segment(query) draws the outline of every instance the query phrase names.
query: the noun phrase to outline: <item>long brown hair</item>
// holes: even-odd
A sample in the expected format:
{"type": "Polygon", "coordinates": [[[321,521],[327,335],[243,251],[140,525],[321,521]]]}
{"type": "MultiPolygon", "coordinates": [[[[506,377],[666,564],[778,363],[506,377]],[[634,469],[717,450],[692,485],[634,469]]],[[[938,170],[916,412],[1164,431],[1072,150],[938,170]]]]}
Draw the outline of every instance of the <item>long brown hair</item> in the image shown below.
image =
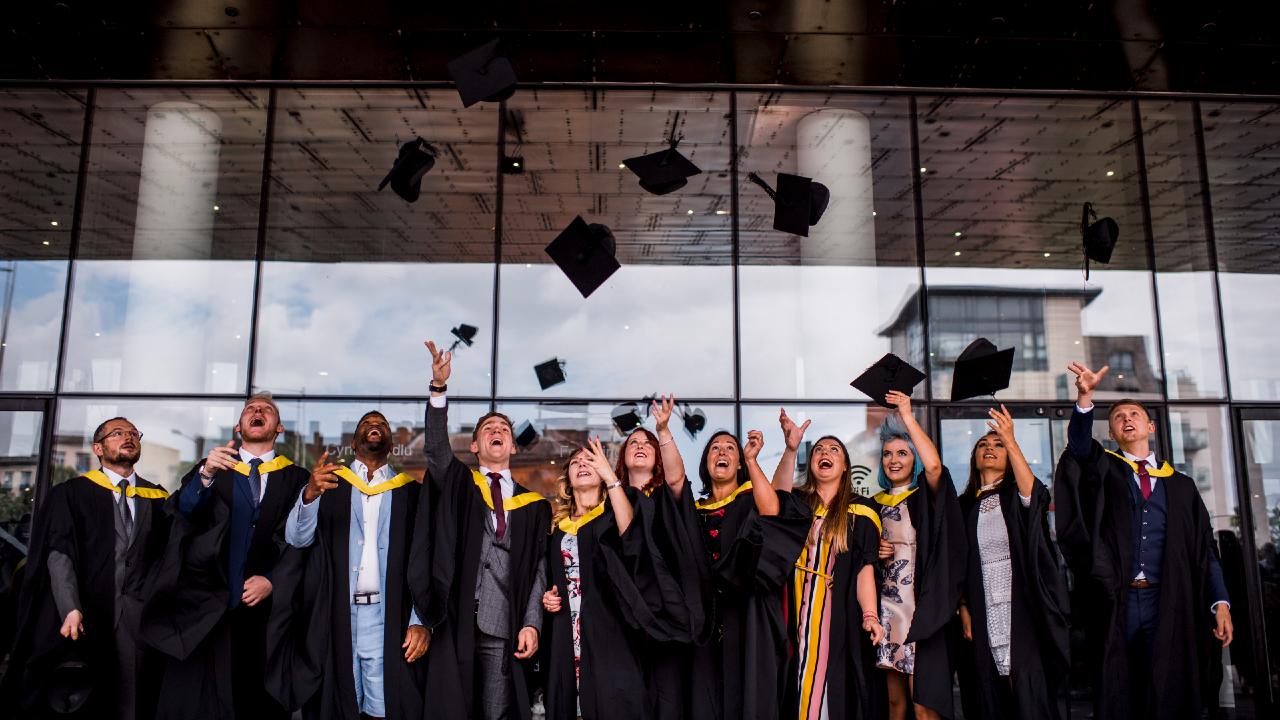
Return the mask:
{"type": "MultiPolygon", "coordinates": [[[[970,463],[970,472],[967,484],[961,496],[975,498],[983,484],[981,474],[977,466],[978,443],[985,438],[998,435],[993,431],[989,431],[976,442],[971,452],[970,463]]],[[[1008,449],[1006,445],[1006,467],[1000,483],[1002,485],[1007,481],[1012,481],[1012,467],[1008,460],[1008,449]]]]}
{"type": "Polygon", "coordinates": [[[820,438],[811,445],[807,462],[805,483],[794,489],[794,494],[805,502],[813,512],[824,505],[817,488],[818,482],[814,474],[813,456],[818,444],[824,440],[834,441],[843,455],[845,467],[840,476],[838,488],[829,507],[826,507],[827,514],[821,525],[820,540],[829,543],[831,548],[838,554],[848,552],[848,535],[850,524],[848,507],[854,500],[854,492],[851,478],[852,465],[847,447],[838,437],[827,435],[820,438]]]}
{"type": "MultiPolygon", "coordinates": [[[[562,519],[571,518],[577,508],[569,477],[571,461],[586,450],[584,448],[580,448],[572,453],[565,461],[564,470],[557,479],[555,495],[551,501],[553,513],[549,530],[549,534],[553,534],[562,519]]],[[[600,479],[600,491],[601,505],[607,500],[607,492],[604,480],[600,479]]],[[[588,508],[582,508],[583,512],[592,510],[595,506],[588,508]]]]}
{"type": "Polygon", "coordinates": [[[638,433],[643,433],[653,445],[655,456],[655,464],[652,476],[647,484],[640,489],[646,496],[665,483],[665,471],[663,466],[660,446],[658,438],[646,428],[641,427],[634,430],[626,436],[616,464],[615,473],[625,488],[631,486],[628,469],[625,464],[626,448],[631,438],[638,433]]]}

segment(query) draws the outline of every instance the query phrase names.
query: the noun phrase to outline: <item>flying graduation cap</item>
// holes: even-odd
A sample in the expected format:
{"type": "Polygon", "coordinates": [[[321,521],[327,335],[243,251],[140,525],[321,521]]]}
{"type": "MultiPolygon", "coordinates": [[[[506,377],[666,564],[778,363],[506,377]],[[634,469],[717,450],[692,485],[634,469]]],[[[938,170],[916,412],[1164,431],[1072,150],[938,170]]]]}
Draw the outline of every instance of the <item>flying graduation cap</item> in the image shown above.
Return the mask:
{"type": "Polygon", "coordinates": [[[956,361],[952,380],[951,401],[958,401],[986,395],[993,395],[996,391],[1006,389],[1009,385],[1015,349],[1011,347],[1000,351],[988,339],[980,337],[975,340],[961,352],[956,361]]]}
{"type": "Polygon", "coordinates": [[[682,421],[685,429],[691,437],[697,437],[695,436],[706,427],[706,418],[705,414],[701,409],[684,407],[681,410],[682,421]]]}
{"type": "Polygon", "coordinates": [[[864,393],[879,405],[890,408],[897,407],[885,402],[885,398],[889,391],[895,390],[910,396],[914,387],[925,379],[925,374],[892,353],[888,353],[874,363],[849,384],[864,393]]]}
{"type": "Polygon", "coordinates": [[[1105,217],[1098,219],[1091,203],[1086,202],[1083,206],[1081,228],[1085,258],[1084,262],[1085,280],[1089,279],[1089,261],[1093,260],[1108,265],[1118,239],[1118,224],[1112,217],[1105,217]]]}
{"type": "Polygon", "coordinates": [[[615,256],[616,240],[608,227],[601,224],[587,224],[579,215],[544,249],[584,297],[588,297],[621,267],[615,256]]]}
{"type": "Polygon", "coordinates": [[[438,151],[420,137],[414,139],[400,146],[397,158],[391,169],[378,185],[378,191],[383,190],[389,183],[394,192],[409,203],[415,202],[420,194],[420,186],[423,176],[433,168],[438,151]]]}
{"type": "Polygon", "coordinates": [[[456,85],[464,107],[469,107],[480,101],[499,102],[511,97],[518,82],[510,59],[501,52],[499,39],[495,39],[448,62],[447,68],[456,85]]]}
{"type": "Polygon", "coordinates": [[[531,421],[526,420],[517,427],[515,434],[515,441],[518,447],[522,449],[527,449],[538,442],[539,436],[531,421]]]}
{"type": "Polygon", "coordinates": [[[664,195],[684,187],[687,183],[687,179],[702,172],[696,165],[677,150],[680,139],[674,133],[679,121],[679,112],[672,123],[672,131],[668,141],[669,148],[660,151],[623,160],[623,164],[640,178],[640,187],[653,195],[664,195]]]}
{"type": "Polygon", "coordinates": [[[748,179],[766,191],[775,204],[775,210],[773,228],[784,232],[807,237],[809,228],[819,222],[830,200],[830,191],[825,185],[807,177],[785,173],[778,173],[777,180],[778,187],[776,192],[757,174],[753,172],[748,174],[748,179]]]}
{"type": "Polygon", "coordinates": [[[554,386],[562,383],[566,381],[566,376],[564,370],[564,362],[556,358],[554,358],[534,366],[534,370],[540,386],[542,390],[546,390],[554,386]]]}
{"type": "Polygon", "coordinates": [[[450,347],[449,351],[453,350],[461,344],[469,347],[473,345],[474,339],[478,331],[476,327],[464,323],[451,329],[451,334],[456,338],[450,347]]]}
{"type": "Polygon", "coordinates": [[[636,403],[625,403],[615,407],[611,414],[611,418],[613,423],[620,435],[626,436],[642,424],[643,421],[639,414],[636,403]]]}

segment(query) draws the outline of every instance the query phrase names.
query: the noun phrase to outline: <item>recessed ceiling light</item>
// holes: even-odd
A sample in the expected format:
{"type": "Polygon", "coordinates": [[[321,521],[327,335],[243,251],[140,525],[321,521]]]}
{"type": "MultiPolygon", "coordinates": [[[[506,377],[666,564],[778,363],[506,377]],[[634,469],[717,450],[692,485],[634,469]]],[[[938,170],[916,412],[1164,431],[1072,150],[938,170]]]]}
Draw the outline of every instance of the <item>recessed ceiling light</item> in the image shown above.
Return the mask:
{"type": "Polygon", "coordinates": [[[220,206],[215,204],[213,207],[213,209],[215,212],[220,210],[220,206]]]}
{"type": "Polygon", "coordinates": [[[59,222],[56,220],[51,220],[50,222],[51,226],[55,227],[59,227],[59,222]]]}
{"type": "Polygon", "coordinates": [[[920,173],[927,173],[927,167],[922,167],[924,166],[920,167],[920,173]]]}
{"type": "Polygon", "coordinates": [[[49,246],[50,244],[50,242],[46,240],[41,243],[45,246],[49,246]]]}
{"type": "Polygon", "coordinates": [[[960,237],[962,236],[962,232],[960,231],[955,231],[954,234],[955,237],[960,237]]]}
{"type": "Polygon", "coordinates": [[[961,255],[961,251],[958,250],[954,252],[954,256],[958,256],[957,257],[961,255]]]}
{"type": "Polygon", "coordinates": [[[717,215],[725,215],[729,214],[729,211],[725,210],[716,210],[715,213],[717,215]]]}
{"type": "Polygon", "coordinates": [[[872,216],[875,217],[877,215],[876,211],[872,211],[872,216]]]}
{"type": "Polygon", "coordinates": [[[1106,174],[1107,177],[1111,177],[1115,175],[1115,171],[1113,170],[1108,170],[1107,169],[1106,174]]]}
{"type": "Polygon", "coordinates": [[[621,169],[625,169],[626,167],[625,163],[619,163],[618,168],[621,169]]]}
{"type": "Polygon", "coordinates": [[[1046,252],[1042,255],[1047,258],[1051,256],[1051,254],[1050,252],[1046,252]]]}
{"type": "Polygon", "coordinates": [[[690,215],[694,214],[695,211],[692,209],[688,209],[687,212],[688,215],[690,215]]]}

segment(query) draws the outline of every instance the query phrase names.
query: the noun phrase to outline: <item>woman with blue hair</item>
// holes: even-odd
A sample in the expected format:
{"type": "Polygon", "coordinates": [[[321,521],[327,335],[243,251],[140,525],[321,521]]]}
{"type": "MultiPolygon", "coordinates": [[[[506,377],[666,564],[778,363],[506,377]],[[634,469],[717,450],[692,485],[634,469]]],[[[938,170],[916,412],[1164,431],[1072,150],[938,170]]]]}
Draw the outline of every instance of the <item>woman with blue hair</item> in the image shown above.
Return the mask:
{"type": "Polygon", "coordinates": [[[959,604],[966,557],[965,535],[954,486],[933,442],[912,415],[910,397],[894,390],[885,397],[885,403],[896,408],[896,413],[887,417],[881,427],[881,459],[878,478],[882,491],[876,497],[885,534],[878,553],[885,569],[881,595],[881,623],[886,634],[877,651],[877,665],[885,670],[891,720],[907,718],[908,703],[914,704],[914,717],[921,720],[953,716],[951,672],[945,631],[959,604]]]}

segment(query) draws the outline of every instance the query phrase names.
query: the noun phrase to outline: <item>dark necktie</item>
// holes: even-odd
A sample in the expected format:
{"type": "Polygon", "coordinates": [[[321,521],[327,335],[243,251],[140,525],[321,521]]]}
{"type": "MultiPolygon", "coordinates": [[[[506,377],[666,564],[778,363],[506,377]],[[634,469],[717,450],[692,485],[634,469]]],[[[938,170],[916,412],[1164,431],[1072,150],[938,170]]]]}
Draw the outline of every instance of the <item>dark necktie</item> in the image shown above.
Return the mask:
{"type": "Polygon", "coordinates": [[[263,461],[257,457],[249,461],[250,469],[248,480],[251,497],[251,503],[253,507],[259,506],[261,491],[261,476],[259,471],[259,467],[263,461]]]}
{"type": "Polygon", "coordinates": [[[490,488],[496,527],[495,536],[497,540],[501,541],[505,533],[506,525],[506,520],[504,510],[504,502],[501,483],[502,477],[501,473],[491,472],[487,474],[491,481],[490,488]]]}
{"type": "Polygon", "coordinates": [[[1151,479],[1147,469],[1147,460],[1136,460],[1137,472],[1139,482],[1140,490],[1144,500],[1148,500],[1152,491],[1151,479]]]}
{"type": "Polygon", "coordinates": [[[126,538],[130,537],[132,532],[133,519],[128,507],[126,490],[129,486],[127,479],[122,479],[118,484],[120,491],[120,498],[117,506],[117,510],[126,538]]]}

